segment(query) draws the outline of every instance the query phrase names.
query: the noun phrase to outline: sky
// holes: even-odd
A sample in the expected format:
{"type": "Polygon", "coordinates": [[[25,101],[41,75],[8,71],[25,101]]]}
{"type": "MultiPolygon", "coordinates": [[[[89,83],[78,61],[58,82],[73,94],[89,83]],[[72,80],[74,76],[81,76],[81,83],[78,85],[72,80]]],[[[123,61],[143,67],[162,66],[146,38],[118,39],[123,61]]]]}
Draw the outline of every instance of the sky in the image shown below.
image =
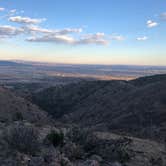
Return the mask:
{"type": "Polygon", "coordinates": [[[0,60],[23,60],[49,62],[64,63],[93,64],[116,64],[151,65],[166,65],[166,1],[162,0],[80,0],[0,0],[0,60]]]}

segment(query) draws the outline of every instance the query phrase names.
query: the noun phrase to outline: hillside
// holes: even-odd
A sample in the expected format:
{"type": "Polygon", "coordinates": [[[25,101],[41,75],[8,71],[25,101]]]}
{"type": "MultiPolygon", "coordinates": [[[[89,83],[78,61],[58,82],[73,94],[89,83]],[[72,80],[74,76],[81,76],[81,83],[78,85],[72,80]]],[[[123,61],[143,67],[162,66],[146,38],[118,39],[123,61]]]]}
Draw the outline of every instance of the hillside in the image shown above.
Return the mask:
{"type": "Polygon", "coordinates": [[[8,90],[1,87],[0,88],[0,122],[10,122],[20,120],[27,120],[28,122],[37,123],[45,123],[49,121],[49,120],[46,113],[44,111],[38,110],[40,109],[36,106],[27,101],[20,97],[16,96],[11,92],[8,90]]]}
{"type": "Polygon", "coordinates": [[[0,87],[0,163],[4,166],[81,166],[166,166],[166,154],[165,143],[148,139],[139,138],[135,136],[152,138],[155,138],[156,132],[158,137],[163,139],[165,135],[165,91],[166,85],[164,80],[146,84],[136,85],[135,80],[134,82],[120,81],[86,81],[78,83],[54,87],[38,92],[33,94],[31,100],[45,110],[43,111],[35,105],[23,98],[18,96],[7,88],[0,87]],[[46,112],[54,117],[55,121],[48,117],[46,112]]]}
{"type": "Polygon", "coordinates": [[[56,87],[50,88],[33,95],[32,101],[38,105],[45,110],[55,118],[62,121],[69,123],[74,123],[78,124],[82,126],[90,126],[99,129],[109,131],[123,132],[135,135],[141,137],[164,139],[166,131],[166,97],[166,84],[165,75],[159,75],[151,77],[137,79],[133,81],[100,81],[84,82],[76,84],[71,84],[66,86],[56,87]]]}
{"type": "Polygon", "coordinates": [[[166,81],[166,74],[159,74],[157,75],[148,76],[144,77],[141,77],[137,79],[133,80],[130,81],[130,83],[134,84],[136,86],[144,86],[149,84],[153,84],[157,82],[161,82],[166,81]]]}

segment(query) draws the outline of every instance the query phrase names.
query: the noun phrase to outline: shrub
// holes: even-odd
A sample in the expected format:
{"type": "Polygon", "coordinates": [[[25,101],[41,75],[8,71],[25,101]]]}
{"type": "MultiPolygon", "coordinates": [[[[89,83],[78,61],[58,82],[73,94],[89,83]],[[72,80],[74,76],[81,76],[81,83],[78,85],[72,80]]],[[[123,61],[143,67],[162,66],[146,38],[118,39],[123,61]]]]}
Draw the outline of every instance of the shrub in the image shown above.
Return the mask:
{"type": "Polygon", "coordinates": [[[119,138],[121,139],[99,140],[98,145],[97,145],[95,150],[96,154],[100,155],[103,159],[113,162],[117,161],[123,164],[124,164],[130,160],[133,155],[134,157],[134,154],[129,153],[128,148],[128,140],[127,140],[124,138],[119,138]]]}
{"type": "Polygon", "coordinates": [[[85,151],[87,151],[90,155],[92,153],[93,155],[94,150],[98,144],[99,142],[98,138],[96,137],[97,136],[92,133],[88,134],[88,135],[85,141],[84,146],[85,151]]]}
{"type": "Polygon", "coordinates": [[[84,156],[84,152],[83,148],[79,145],[75,145],[77,144],[70,142],[68,142],[64,145],[63,150],[64,154],[71,160],[82,159],[84,156]]]}
{"type": "Polygon", "coordinates": [[[84,129],[82,129],[76,126],[75,126],[71,128],[67,134],[67,136],[69,140],[78,144],[82,144],[81,145],[85,143],[86,140],[88,135],[89,135],[89,131],[84,129]]]}
{"type": "Polygon", "coordinates": [[[118,149],[117,151],[119,158],[119,160],[121,163],[125,163],[129,161],[130,160],[130,156],[128,152],[127,153],[126,149],[118,149]]]}
{"type": "Polygon", "coordinates": [[[26,154],[34,154],[39,151],[39,147],[38,134],[36,130],[32,127],[23,125],[17,125],[9,128],[9,129],[5,135],[5,139],[7,142],[10,148],[17,150],[26,154]]]}
{"type": "Polygon", "coordinates": [[[24,120],[23,116],[21,112],[16,112],[13,116],[13,120],[16,121],[20,121],[24,120]]]}
{"type": "Polygon", "coordinates": [[[68,139],[73,142],[82,146],[83,146],[84,150],[90,153],[94,148],[95,148],[97,139],[96,137],[90,130],[86,129],[82,129],[78,127],[74,127],[72,128],[71,128],[67,135],[68,139]]]}
{"type": "Polygon", "coordinates": [[[46,140],[47,140],[55,147],[60,146],[58,145],[62,146],[64,142],[64,134],[61,132],[52,131],[46,136],[46,140]]]}

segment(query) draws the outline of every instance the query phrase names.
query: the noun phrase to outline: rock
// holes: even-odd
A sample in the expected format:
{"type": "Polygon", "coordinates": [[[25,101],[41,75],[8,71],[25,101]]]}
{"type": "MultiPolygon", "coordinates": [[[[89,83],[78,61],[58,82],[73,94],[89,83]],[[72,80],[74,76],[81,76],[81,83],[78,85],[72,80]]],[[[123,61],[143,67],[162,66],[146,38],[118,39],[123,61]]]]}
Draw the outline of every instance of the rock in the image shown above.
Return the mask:
{"type": "Polygon", "coordinates": [[[64,156],[62,156],[60,161],[60,165],[63,166],[72,166],[72,165],[68,158],[64,156]]]}
{"type": "Polygon", "coordinates": [[[45,166],[44,161],[45,160],[41,157],[32,157],[28,165],[29,166],[45,166]]]}
{"type": "Polygon", "coordinates": [[[79,166],[100,166],[99,162],[95,160],[88,160],[84,162],[79,166]]]}
{"type": "Polygon", "coordinates": [[[92,160],[95,160],[99,162],[103,162],[101,161],[103,160],[101,156],[97,155],[93,155],[89,158],[92,160]]]}
{"type": "Polygon", "coordinates": [[[112,166],[122,166],[122,164],[118,162],[115,162],[110,165],[112,166]]]}

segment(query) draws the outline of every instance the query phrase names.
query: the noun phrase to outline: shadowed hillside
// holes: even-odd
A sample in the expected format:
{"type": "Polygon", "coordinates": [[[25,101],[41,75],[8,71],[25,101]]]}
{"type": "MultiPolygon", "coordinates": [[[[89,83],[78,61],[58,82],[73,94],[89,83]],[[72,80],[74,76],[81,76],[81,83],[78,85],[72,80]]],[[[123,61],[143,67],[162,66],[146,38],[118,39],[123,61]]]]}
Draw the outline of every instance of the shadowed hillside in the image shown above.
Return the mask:
{"type": "Polygon", "coordinates": [[[26,120],[30,122],[36,123],[40,122],[41,123],[46,123],[49,121],[47,115],[44,111],[38,110],[40,109],[36,106],[20,97],[16,96],[11,92],[8,90],[1,87],[0,88],[0,122],[10,122],[20,120],[26,120]]]}
{"type": "Polygon", "coordinates": [[[76,84],[72,84],[65,86],[60,87],[50,88],[34,95],[32,101],[45,110],[55,118],[70,123],[74,123],[78,124],[82,126],[90,126],[99,129],[109,131],[124,132],[136,135],[142,137],[165,139],[164,135],[166,131],[166,97],[166,75],[157,75],[150,77],[137,79],[133,81],[101,81],[85,82],[76,84]]]}
{"type": "Polygon", "coordinates": [[[166,75],[164,74],[160,75],[157,75],[144,77],[140,77],[140,78],[130,81],[130,82],[136,86],[144,86],[148,84],[153,84],[157,82],[161,82],[166,81],[166,75]]]}
{"type": "MultiPolygon", "coordinates": [[[[19,96],[8,89],[0,87],[0,163],[4,166],[70,166],[165,166],[166,162],[166,152],[164,140],[166,128],[165,99],[165,91],[166,87],[165,80],[159,79],[159,81],[144,83],[142,81],[150,78],[140,78],[141,84],[136,82],[137,80],[129,82],[125,81],[88,81],[49,88],[39,92],[32,93],[29,97],[33,102],[40,106],[42,110],[35,105],[19,96]],[[47,116],[47,113],[53,116],[54,120],[47,116]],[[150,139],[137,138],[136,136],[150,138],[150,139]],[[157,141],[149,140],[153,138],[157,141]]],[[[156,79],[155,75],[152,79],[156,79]]]]}

